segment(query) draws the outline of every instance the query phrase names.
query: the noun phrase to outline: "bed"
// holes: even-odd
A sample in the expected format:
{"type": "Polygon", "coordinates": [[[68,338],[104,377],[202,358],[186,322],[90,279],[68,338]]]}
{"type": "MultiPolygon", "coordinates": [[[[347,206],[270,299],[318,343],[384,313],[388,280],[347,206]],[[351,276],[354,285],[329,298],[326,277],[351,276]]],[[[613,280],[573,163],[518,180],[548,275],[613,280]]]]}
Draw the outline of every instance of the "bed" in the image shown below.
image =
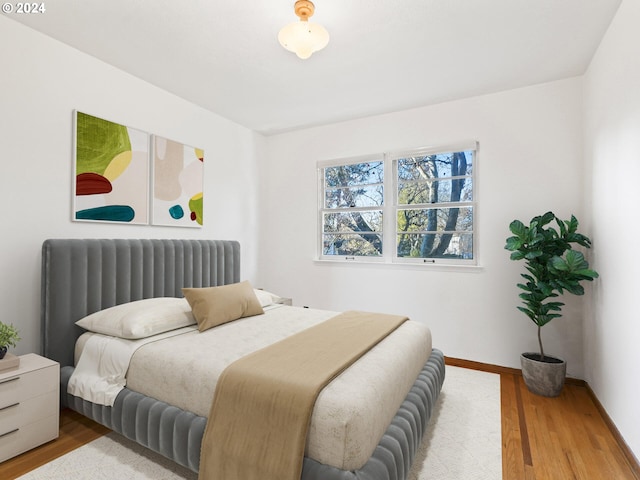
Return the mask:
{"type": "MultiPolygon", "coordinates": [[[[67,385],[74,372],[76,341],[86,331],[74,323],[95,312],[144,299],[170,297],[181,298],[183,288],[198,288],[236,284],[240,282],[240,244],[235,241],[197,240],[53,239],[44,242],[42,253],[42,343],[44,356],[60,362],[61,368],[61,406],[73,409],[136,442],[196,472],[200,466],[200,450],[207,420],[197,408],[185,408],[136,391],[128,385],[118,393],[112,406],[99,405],[67,393],[67,385]]],[[[406,478],[444,380],[444,358],[441,351],[430,348],[425,361],[407,390],[370,455],[360,466],[343,468],[319,460],[311,452],[304,458],[301,478],[305,480],[392,480],[406,478]]],[[[288,317],[290,322],[296,322],[303,309],[274,305],[274,309],[266,310],[264,318],[288,317]]],[[[317,320],[328,316],[324,312],[310,310],[309,314],[317,320]]],[[[348,374],[359,362],[343,373],[348,374]]]]}

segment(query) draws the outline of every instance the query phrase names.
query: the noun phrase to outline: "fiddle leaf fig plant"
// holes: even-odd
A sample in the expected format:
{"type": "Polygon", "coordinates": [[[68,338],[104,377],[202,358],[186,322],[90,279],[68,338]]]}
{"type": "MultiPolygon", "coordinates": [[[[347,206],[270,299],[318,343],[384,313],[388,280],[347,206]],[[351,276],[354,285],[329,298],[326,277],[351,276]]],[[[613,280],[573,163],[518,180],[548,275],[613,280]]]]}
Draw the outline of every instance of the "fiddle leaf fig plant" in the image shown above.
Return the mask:
{"type": "Polygon", "coordinates": [[[523,291],[519,295],[524,305],[516,307],[530,318],[537,325],[541,362],[545,359],[541,335],[541,328],[555,318],[561,317],[561,307],[565,304],[554,299],[566,291],[575,295],[584,295],[584,288],[580,282],[594,280],[599,274],[591,268],[582,253],[572,248],[574,244],[590,249],[591,243],[589,238],[577,232],[579,222],[573,214],[570,220],[560,220],[553,212],[548,212],[543,215],[533,217],[528,226],[516,219],[508,226],[513,236],[507,238],[505,248],[512,252],[510,258],[515,261],[524,260],[527,273],[520,274],[526,281],[516,285],[523,291]]]}

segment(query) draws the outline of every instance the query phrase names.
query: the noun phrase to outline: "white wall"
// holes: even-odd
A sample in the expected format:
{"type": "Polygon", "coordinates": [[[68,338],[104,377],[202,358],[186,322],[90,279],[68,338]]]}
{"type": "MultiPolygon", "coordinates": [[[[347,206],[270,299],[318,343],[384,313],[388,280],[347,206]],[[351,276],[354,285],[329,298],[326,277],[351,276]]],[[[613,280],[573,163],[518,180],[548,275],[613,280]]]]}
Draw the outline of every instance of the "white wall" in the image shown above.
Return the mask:
{"type": "Polygon", "coordinates": [[[17,325],[22,339],[14,353],[40,352],[40,251],[43,240],[53,237],[134,238],[199,238],[240,240],[243,250],[243,278],[253,280],[256,268],[257,205],[258,185],[256,165],[263,150],[263,137],[28,28],[4,16],[0,16],[0,197],[1,204],[0,265],[0,320],[17,325]],[[71,222],[72,162],[72,113],[74,109],[205,149],[205,225],[200,229],[71,222]]]}
{"type": "MultiPolygon", "coordinates": [[[[515,307],[519,302],[516,284],[524,267],[509,260],[509,252],[503,249],[510,221],[516,218],[528,221],[532,216],[551,210],[563,217],[582,215],[581,78],[567,80],[354,121],[282,134],[267,138],[268,154],[262,173],[261,212],[260,278],[264,286],[284,296],[292,296],[295,304],[335,310],[361,309],[404,314],[431,326],[435,346],[449,356],[519,368],[519,356],[522,351],[537,350],[536,327],[515,307]],[[479,140],[477,188],[479,204],[476,215],[481,269],[465,272],[412,266],[321,264],[316,262],[317,186],[316,161],[414,147],[449,144],[462,140],[479,140]]],[[[569,375],[583,376],[581,314],[584,302],[569,298],[563,320],[546,326],[543,332],[547,352],[567,358],[569,375]]]]}
{"type": "Polygon", "coordinates": [[[640,38],[637,31],[640,20],[640,3],[636,0],[624,0],[597,52],[584,79],[585,153],[589,175],[589,201],[593,234],[595,267],[602,277],[593,286],[594,296],[585,331],[584,349],[585,353],[586,379],[636,456],[640,458],[640,424],[637,420],[637,407],[640,396],[640,321],[637,302],[640,259],[636,252],[640,231],[637,212],[640,177],[640,38]]]}

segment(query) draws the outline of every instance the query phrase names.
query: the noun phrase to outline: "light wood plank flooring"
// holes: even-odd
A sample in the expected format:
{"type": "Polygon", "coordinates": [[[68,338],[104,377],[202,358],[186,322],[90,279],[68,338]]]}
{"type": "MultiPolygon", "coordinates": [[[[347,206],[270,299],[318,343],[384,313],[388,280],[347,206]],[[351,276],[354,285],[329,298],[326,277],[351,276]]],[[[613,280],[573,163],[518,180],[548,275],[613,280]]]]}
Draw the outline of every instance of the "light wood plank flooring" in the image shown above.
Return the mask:
{"type": "MultiPolygon", "coordinates": [[[[636,461],[624,444],[620,445],[617,432],[608,422],[606,415],[602,415],[587,386],[578,381],[566,384],[560,397],[551,399],[537,396],[528,392],[517,370],[503,368],[448,358],[447,364],[499,373],[501,377],[503,480],[561,480],[565,479],[588,480],[640,480],[640,470],[636,461]]],[[[110,431],[70,410],[63,410],[61,414],[60,438],[0,464],[0,478],[7,480],[16,478],[110,431]]]]}
{"type": "Polygon", "coordinates": [[[586,385],[566,384],[559,398],[546,398],[532,394],[527,390],[521,375],[501,375],[502,440],[503,444],[503,479],[545,480],[550,479],[635,480],[639,478],[634,459],[626,458],[625,445],[621,446],[596,406],[586,385]]]}

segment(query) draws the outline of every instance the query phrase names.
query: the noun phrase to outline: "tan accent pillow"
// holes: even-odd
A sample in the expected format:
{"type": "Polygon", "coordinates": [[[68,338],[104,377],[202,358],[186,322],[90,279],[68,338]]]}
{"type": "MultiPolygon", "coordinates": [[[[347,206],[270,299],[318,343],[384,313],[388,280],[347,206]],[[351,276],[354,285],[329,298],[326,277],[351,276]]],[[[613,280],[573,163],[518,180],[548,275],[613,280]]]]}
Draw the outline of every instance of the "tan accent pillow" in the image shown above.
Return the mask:
{"type": "Polygon", "coordinates": [[[194,316],[201,332],[210,328],[241,318],[265,313],[264,312],[252,287],[248,281],[216,287],[200,288],[183,288],[182,291],[191,307],[194,316]]]}

